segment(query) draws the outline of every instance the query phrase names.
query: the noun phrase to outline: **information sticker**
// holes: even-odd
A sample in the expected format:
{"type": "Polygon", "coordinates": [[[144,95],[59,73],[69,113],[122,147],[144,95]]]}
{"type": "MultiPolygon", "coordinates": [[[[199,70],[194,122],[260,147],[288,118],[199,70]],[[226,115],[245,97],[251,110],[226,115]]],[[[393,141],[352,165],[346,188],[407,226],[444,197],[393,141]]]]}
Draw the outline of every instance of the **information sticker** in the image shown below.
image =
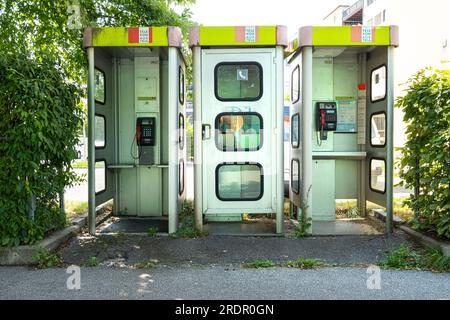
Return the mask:
{"type": "Polygon", "coordinates": [[[372,27],[363,26],[362,29],[361,37],[361,42],[365,43],[372,42],[373,42],[372,32],[373,33],[372,27]]]}
{"type": "Polygon", "coordinates": [[[247,26],[246,28],[245,26],[245,42],[256,42],[256,27],[247,26]]]}

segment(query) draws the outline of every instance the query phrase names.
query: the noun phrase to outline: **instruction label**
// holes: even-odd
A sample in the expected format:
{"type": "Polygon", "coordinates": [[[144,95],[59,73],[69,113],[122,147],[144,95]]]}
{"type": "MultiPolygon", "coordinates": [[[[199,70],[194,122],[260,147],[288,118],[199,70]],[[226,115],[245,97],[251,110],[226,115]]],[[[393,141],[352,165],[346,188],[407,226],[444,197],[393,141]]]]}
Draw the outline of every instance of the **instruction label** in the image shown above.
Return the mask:
{"type": "Polygon", "coordinates": [[[372,36],[373,32],[372,27],[363,26],[362,28],[361,35],[361,42],[365,43],[369,42],[373,42],[373,38],[372,36]]]}
{"type": "Polygon", "coordinates": [[[256,27],[252,26],[249,26],[245,27],[245,42],[256,42],[256,27]]]}
{"type": "Polygon", "coordinates": [[[357,133],[357,106],[356,101],[338,101],[338,115],[337,132],[346,133],[357,133]]]}

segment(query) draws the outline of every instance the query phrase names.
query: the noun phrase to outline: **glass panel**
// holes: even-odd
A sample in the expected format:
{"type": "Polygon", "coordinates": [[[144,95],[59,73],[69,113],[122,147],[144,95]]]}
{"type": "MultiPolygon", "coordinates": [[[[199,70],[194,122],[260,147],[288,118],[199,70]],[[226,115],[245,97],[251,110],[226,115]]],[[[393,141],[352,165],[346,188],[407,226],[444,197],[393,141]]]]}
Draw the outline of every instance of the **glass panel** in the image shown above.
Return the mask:
{"type": "Polygon", "coordinates": [[[371,79],[371,101],[374,102],[379,101],[385,99],[386,95],[387,82],[386,81],[386,66],[383,66],[373,71],[372,70],[371,79]]]}
{"type": "Polygon", "coordinates": [[[260,149],[262,145],[262,132],[263,126],[262,119],[257,113],[225,113],[220,115],[216,119],[215,127],[216,129],[216,147],[222,151],[256,151],[260,149]]]}
{"type": "Polygon", "coordinates": [[[95,118],[95,147],[98,148],[104,148],[106,144],[105,133],[105,117],[96,115],[95,118]]]}
{"type": "Polygon", "coordinates": [[[296,114],[292,116],[291,131],[291,137],[292,141],[291,141],[293,149],[294,148],[298,148],[299,146],[299,142],[300,130],[299,123],[300,121],[299,114],[296,114]]]}
{"type": "Polygon", "coordinates": [[[297,194],[299,194],[300,187],[299,172],[300,165],[298,160],[294,160],[292,161],[291,170],[291,183],[292,191],[297,194]]]}
{"type": "Polygon", "coordinates": [[[179,164],[179,195],[182,195],[184,191],[185,185],[184,175],[185,169],[185,165],[183,160],[181,160],[179,164]]]}
{"type": "Polygon", "coordinates": [[[374,146],[385,146],[386,142],[386,115],[383,113],[378,114],[372,115],[371,120],[371,145],[374,146]]]}
{"type": "Polygon", "coordinates": [[[95,191],[97,194],[102,192],[106,190],[106,165],[105,161],[97,161],[95,164],[95,191]]]}
{"type": "Polygon", "coordinates": [[[183,106],[185,99],[185,78],[184,73],[182,68],[180,66],[179,71],[179,101],[183,106]]]}
{"type": "Polygon", "coordinates": [[[262,170],[260,166],[255,164],[234,164],[230,165],[222,165],[218,167],[216,186],[216,193],[219,199],[223,200],[244,201],[255,201],[260,199],[263,193],[262,170]]]}
{"type": "Polygon", "coordinates": [[[375,191],[380,191],[378,192],[384,193],[386,189],[386,164],[384,160],[382,160],[372,159],[370,165],[370,171],[371,169],[370,177],[371,189],[375,191]]]}
{"type": "Polygon", "coordinates": [[[94,73],[95,83],[95,101],[99,103],[104,104],[105,102],[105,76],[103,72],[97,69],[95,69],[95,75],[94,73]]]}
{"type": "Polygon", "coordinates": [[[295,103],[299,101],[300,95],[299,97],[300,89],[300,68],[298,65],[294,70],[292,74],[291,83],[291,99],[292,103],[295,103]]]}
{"type": "Polygon", "coordinates": [[[184,115],[180,113],[179,116],[179,126],[178,130],[179,136],[179,146],[180,150],[182,150],[184,149],[185,137],[185,130],[184,115]]]}
{"type": "Polygon", "coordinates": [[[216,67],[215,82],[216,87],[215,90],[217,99],[225,101],[237,101],[241,100],[248,101],[258,101],[262,94],[262,70],[260,65],[255,63],[231,64],[227,63],[225,64],[220,64],[216,67]]]}

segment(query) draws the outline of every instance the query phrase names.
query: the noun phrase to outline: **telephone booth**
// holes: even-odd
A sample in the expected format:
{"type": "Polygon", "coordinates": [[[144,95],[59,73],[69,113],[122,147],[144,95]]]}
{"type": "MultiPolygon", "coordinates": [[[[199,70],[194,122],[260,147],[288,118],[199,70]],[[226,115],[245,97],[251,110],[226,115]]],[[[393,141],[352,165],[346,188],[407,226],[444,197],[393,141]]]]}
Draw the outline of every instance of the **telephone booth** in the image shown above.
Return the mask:
{"type": "MultiPolygon", "coordinates": [[[[145,27],[107,28],[86,28],[84,35],[84,46],[87,51],[89,66],[88,93],[88,178],[89,200],[89,229],[91,234],[95,234],[96,207],[113,199],[113,211],[115,216],[153,219],[161,222],[158,232],[176,233],[178,218],[178,209],[185,196],[185,186],[184,177],[186,153],[185,122],[185,61],[181,51],[182,37],[180,29],[176,27],[145,27]]],[[[145,219],[138,219],[143,223],[145,219]]]]}
{"type": "Polygon", "coordinates": [[[378,27],[354,26],[342,27],[300,27],[298,38],[290,44],[288,62],[291,75],[291,102],[290,193],[291,215],[304,221],[312,221],[311,234],[317,234],[317,226],[322,222],[336,222],[336,200],[357,200],[357,210],[362,217],[366,216],[366,208],[368,201],[386,209],[387,219],[387,232],[392,232],[393,210],[393,170],[394,166],[393,139],[394,96],[393,92],[394,48],[398,46],[398,28],[394,26],[378,27]]]}
{"type": "Polygon", "coordinates": [[[283,202],[284,198],[283,165],[283,133],[284,49],[287,45],[285,27],[278,26],[268,27],[201,27],[192,28],[189,35],[190,45],[193,52],[194,143],[195,173],[194,191],[196,226],[201,229],[204,223],[240,221],[243,214],[253,215],[260,214],[276,214],[276,221],[273,233],[281,233],[283,228],[283,202]]]}

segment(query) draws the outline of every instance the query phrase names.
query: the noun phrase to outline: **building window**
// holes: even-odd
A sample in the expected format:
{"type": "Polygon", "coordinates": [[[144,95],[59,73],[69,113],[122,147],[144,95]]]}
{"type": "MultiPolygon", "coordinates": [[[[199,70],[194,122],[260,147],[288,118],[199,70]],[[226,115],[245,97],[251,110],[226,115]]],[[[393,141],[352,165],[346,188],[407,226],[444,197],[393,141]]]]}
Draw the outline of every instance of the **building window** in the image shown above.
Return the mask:
{"type": "Polygon", "coordinates": [[[181,159],[179,163],[179,195],[181,195],[184,193],[185,185],[185,164],[183,159],[181,159]]]}
{"type": "Polygon", "coordinates": [[[106,189],[106,161],[104,160],[97,160],[95,163],[95,192],[97,195],[105,191],[106,189]]]}
{"type": "Polygon", "coordinates": [[[384,147],[386,144],[386,114],[384,112],[380,113],[372,114],[370,122],[371,136],[371,146],[376,147],[384,147]]]}
{"type": "Polygon", "coordinates": [[[227,152],[247,151],[258,151],[262,147],[263,139],[263,118],[257,113],[252,113],[248,112],[246,113],[222,113],[217,116],[215,122],[215,140],[216,146],[219,150],[227,152]]]}
{"type": "Polygon", "coordinates": [[[227,62],[218,64],[215,68],[215,94],[217,99],[221,101],[257,101],[262,97],[263,91],[263,74],[261,64],[254,62],[235,62],[231,63],[227,62]]]}
{"type": "Polygon", "coordinates": [[[181,113],[179,114],[178,133],[179,146],[180,150],[182,150],[184,149],[185,141],[185,119],[183,114],[181,113]]]}
{"type": "Polygon", "coordinates": [[[219,165],[216,169],[216,197],[222,201],[259,201],[263,196],[263,170],[261,164],[254,164],[246,163],[242,164],[236,163],[229,164],[225,163],[219,165]]]}
{"type": "Polygon", "coordinates": [[[185,99],[185,77],[184,72],[181,66],[179,68],[179,101],[181,105],[184,105],[185,99]]]}
{"type": "Polygon", "coordinates": [[[105,116],[96,114],[95,117],[95,148],[97,149],[101,149],[105,148],[106,144],[106,121],[105,116]]]}
{"type": "Polygon", "coordinates": [[[99,69],[95,68],[94,78],[95,80],[95,101],[100,104],[104,104],[105,102],[105,90],[106,92],[105,85],[105,73],[99,69]]]}
{"type": "Polygon", "coordinates": [[[386,191],[386,163],[384,159],[375,159],[375,158],[370,160],[370,187],[373,191],[384,194],[386,191]]]}
{"type": "Polygon", "coordinates": [[[300,188],[300,164],[299,160],[294,159],[291,163],[291,188],[293,193],[298,194],[299,194],[300,188]]]}
{"type": "Polygon", "coordinates": [[[292,148],[296,149],[299,148],[300,144],[300,117],[298,113],[294,115],[293,115],[291,119],[291,142],[292,148]]]}
{"type": "Polygon", "coordinates": [[[387,88],[387,81],[386,77],[387,73],[387,69],[385,65],[382,66],[377,68],[371,72],[371,101],[372,103],[384,100],[386,98],[387,88]]]}
{"type": "Polygon", "coordinates": [[[293,104],[297,103],[300,99],[300,67],[298,64],[297,66],[292,73],[291,78],[291,100],[293,104]]]}
{"type": "Polygon", "coordinates": [[[383,10],[383,22],[386,22],[386,10],[383,10]]]}

